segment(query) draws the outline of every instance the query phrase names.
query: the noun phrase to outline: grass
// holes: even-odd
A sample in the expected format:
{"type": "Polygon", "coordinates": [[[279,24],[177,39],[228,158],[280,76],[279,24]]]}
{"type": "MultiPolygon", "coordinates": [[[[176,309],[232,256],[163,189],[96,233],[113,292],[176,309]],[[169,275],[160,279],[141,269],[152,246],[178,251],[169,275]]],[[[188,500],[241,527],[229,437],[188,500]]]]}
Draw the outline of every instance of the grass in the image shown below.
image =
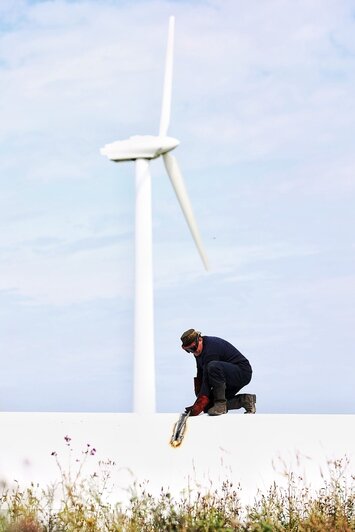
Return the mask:
{"type": "Polygon", "coordinates": [[[109,532],[192,531],[200,532],[225,531],[265,532],[292,531],[312,532],[339,531],[346,532],[355,531],[355,492],[352,475],[350,484],[346,472],[350,462],[345,458],[330,462],[327,478],[323,478],[323,486],[315,493],[303,481],[292,473],[286,473],[286,486],[280,486],[275,483],[265,493],[259,492],[252,504],[243,506],[240,499],[241,487],[234,487],[233,482],[225,481],[218,489],[201,492],[191,489],[175,500],[169,492],[162,489],[159,496],[152,496],[144,485],[132,484],[128,503],[110,502],[111,491],[110,472],[115,465],[112,461],[99,462],[99,471],[89,475],[84,474],[84,467],[97,452],[90,444],[82,451],[80,459],[75,460],[70,438],[66,435],[65,440],[70,459],[67,468],[63,467],[56,452],[51,453],[58,466],[60,480],[57,484],[44,489],[33,484],[23,489],[17,484],[11,488],[3,484],[0,493],[1,512],[0,517],[0,532],[74,532],[105,531],[109,532]]]}

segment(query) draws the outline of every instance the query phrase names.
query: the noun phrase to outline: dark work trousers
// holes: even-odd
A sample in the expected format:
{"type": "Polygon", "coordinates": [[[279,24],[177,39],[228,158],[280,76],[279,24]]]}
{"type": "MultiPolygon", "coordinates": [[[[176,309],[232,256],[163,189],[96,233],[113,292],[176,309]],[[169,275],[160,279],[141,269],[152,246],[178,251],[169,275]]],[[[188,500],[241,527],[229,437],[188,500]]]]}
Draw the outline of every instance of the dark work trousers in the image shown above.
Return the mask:
{"type": "Polygon", "coordinates": [[[226,387],[225,395],[228,400],[240,391],[240,389],[247,385],[251,381],[252,371],[239,365],[236,365],[228,362],[216,361],[210,361],[207,367],[209,385],[212,388],[219,385],[225,383],[226,387]]]}

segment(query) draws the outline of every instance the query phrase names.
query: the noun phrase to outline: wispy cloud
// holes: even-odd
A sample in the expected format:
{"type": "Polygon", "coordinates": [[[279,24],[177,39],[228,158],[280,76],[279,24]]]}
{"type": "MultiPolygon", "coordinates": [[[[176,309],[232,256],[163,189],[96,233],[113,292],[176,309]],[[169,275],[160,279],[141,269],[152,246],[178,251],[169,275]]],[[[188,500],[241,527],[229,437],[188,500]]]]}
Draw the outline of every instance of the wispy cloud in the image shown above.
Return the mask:
{"type": "Polygon", "coordinates": [[[0,266],[0,290],[11,290],[20,296],[27,298],[34,304],[43,304],[62,305],[107,298],[121,298],[130,299],[132,295],[132,269],[130,265],[130,256],[124,257],[114,253],[98,253],[93,250],[89,253],[80,254],[41,256],[36,255],[23,249],[7,260],[3,260],[0,266]]]}

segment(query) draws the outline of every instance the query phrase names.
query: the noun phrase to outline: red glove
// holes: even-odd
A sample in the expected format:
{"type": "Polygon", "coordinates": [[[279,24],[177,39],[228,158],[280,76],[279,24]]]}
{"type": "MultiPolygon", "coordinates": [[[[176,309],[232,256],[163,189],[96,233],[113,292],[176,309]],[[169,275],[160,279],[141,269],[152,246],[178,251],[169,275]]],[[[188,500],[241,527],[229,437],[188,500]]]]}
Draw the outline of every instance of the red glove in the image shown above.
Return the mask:
{"type": "Polygon", "coordinates": [[[190,412],[190,416],[196,416],[200,414],[207,406],[209,402],[209,400],[208,396],[203,395],[199,397],[198,397],[193,405],[189,407],[186,407],[185,412],[190,412]]]}

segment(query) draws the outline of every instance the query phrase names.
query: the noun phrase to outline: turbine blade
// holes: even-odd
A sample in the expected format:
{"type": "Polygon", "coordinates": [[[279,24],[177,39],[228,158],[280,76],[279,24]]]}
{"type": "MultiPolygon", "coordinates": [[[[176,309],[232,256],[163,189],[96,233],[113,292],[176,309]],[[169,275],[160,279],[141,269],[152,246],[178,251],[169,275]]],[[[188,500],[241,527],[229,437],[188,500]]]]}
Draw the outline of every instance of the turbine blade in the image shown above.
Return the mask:
{"type": "Polygon", "coordinates": [[[172,85],[173,65],[173,54],[174,32],[174,27],[175,19],[172,15],[169,19],[169,23],[168,38],[166,55],[165,70],[161,115],[159,132],[159,136],[166,136],[168,129],[170,120],[171,102],[172,85]]]}
{"type": "Polygon", "coordinates": [[[186,220],[199,253],[206,270],[208,270],[208,260],[203,248],[202,242],[197,224],[193,213],[192,208],[181,173],[176,160],[170,153],[165,153],[163,157],[166,169],[172,184],[186,220]]]}

